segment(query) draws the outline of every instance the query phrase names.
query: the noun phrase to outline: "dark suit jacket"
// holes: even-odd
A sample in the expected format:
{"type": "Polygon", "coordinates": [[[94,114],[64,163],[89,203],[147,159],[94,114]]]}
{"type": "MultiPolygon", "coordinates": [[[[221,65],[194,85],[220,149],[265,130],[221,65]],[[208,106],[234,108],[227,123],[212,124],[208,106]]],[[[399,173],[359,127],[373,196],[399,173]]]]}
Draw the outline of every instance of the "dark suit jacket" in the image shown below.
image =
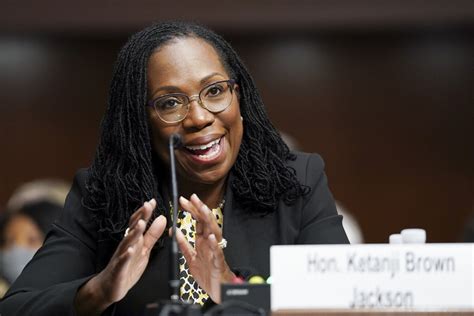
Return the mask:
{"type": "MultiPolygon", "coordinates": [[[[117,242],[103,237],[98,233],[97,224],[92,220],[90,211],[82,206],[81,200],[85,193],[85,184],[87,173],[85,170],[78,172],[66,201],[64,212],[47,236],[44,244],[24,270],[0,304],[0,312],[1,316],[16,315],[74,315],[73,300],[79,287],[105,267],[117,246],[117,242]]],[[[348,243],[342,224],[342,217],[337,214],[334,201],[328,187],[322,159],[318,155],[312,154],[298,153],[295,161],[288,162],[289,166],[295,169],[298,180],[311,188],[311,193],[298,199],[295,204],[289,206],[281,202],[277,211],[265,216],[248,214],[241,210],[233,197],[232,190],[227,189],[225,198],[223,235],[229,243],[224,251],[227,262],[232,269],[261,275],[266,278],[269,274],[269,249],[271,245],[282,244],[311,244],[348,243]]],[[[109,308],[108,312],[117,315],[130,315],[134,311],[139,311],[146,303],[169,298],[168,281],[168,271],[169,237],[162,248],[157,248],[152,252],[149,264],[142,277],[123,300],[109,308]]]]}

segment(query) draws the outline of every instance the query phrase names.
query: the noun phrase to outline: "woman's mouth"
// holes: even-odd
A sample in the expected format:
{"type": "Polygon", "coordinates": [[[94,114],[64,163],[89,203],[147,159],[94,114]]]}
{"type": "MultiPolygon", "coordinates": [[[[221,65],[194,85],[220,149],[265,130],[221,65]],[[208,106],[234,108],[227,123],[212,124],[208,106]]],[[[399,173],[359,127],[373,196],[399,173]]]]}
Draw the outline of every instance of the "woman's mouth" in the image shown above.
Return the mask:
{"type": "Polygon", "coordinates": [[[185,150],[192,155],[193,158],[198,160],[205,161],[209,161],[214,159],[219,156],[222,151],[222,141],[223,137],[212,141],[206,144],[190,146],[184,146],[185,150]]]}

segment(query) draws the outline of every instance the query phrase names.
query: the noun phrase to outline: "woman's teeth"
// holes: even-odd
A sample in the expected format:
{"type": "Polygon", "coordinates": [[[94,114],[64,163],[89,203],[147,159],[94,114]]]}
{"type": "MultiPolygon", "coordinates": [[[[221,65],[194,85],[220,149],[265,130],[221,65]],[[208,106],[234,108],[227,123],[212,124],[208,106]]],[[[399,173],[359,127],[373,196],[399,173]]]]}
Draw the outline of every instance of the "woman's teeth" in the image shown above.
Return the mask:
{"type": "Polygon", "coordinates": [[[185,146],[187,149],[195,151],[196,150],[204,150],[209,148],[218,143],[219,143],[220,139],[221,138],[217,139],[208,143],[208,144],[192,146],[185,146]]]}
{"type": "Polygon", "coordinates": [[[220,147],[221,149],[220,142],[221,138],[218,139],[210,142],[208,144],[192,146],[186,146],[184,147],[194,155],[197,155],[199,158],[208,160],[211,159],[215,158],[220,152],[220,147]]]}

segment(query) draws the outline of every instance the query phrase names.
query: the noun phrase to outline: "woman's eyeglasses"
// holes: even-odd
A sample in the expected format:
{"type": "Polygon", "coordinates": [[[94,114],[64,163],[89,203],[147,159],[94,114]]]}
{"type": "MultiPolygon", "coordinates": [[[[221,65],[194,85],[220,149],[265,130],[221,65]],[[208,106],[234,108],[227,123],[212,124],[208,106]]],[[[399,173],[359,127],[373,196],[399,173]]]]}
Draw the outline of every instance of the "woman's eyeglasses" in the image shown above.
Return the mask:
{"type": "Polygon", "coordinates": [[[191,101],[196,100],[199,104],[202,107],[214,114],[224,111],[232,102],[235,80],[231,79],[213,83],[203,88],[198,95],[189,96],[181,93],[174,93],[161,96],[149,102],[148,105],[153,106],[157,114],[161,120],[167,123],[176,123],[185,119],[189,111],[191,101]]]}

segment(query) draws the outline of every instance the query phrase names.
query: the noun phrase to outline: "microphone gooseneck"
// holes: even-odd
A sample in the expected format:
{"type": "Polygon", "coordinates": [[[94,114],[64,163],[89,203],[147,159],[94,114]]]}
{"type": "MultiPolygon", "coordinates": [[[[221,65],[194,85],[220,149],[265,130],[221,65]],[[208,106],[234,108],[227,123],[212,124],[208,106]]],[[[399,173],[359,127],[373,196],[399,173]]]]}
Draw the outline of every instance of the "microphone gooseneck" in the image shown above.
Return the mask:
{"type": "Polygon", "coordinates": [[[180,284],[179,277],[179,267],[178,246],[177,242],[176,235],[178,212],[178,194],[176,174],[176,170],[174,150],[182,146],[181,136],[178,134],[172,134],[169,139],[169,153],[171,172],[172,203],[173,214],[172,231],[171,245],[170,249],[171,253],[170,278],[169,282],[171,290],[171,301],[175,302],[179,301],[179,288],[180,284]]]}

